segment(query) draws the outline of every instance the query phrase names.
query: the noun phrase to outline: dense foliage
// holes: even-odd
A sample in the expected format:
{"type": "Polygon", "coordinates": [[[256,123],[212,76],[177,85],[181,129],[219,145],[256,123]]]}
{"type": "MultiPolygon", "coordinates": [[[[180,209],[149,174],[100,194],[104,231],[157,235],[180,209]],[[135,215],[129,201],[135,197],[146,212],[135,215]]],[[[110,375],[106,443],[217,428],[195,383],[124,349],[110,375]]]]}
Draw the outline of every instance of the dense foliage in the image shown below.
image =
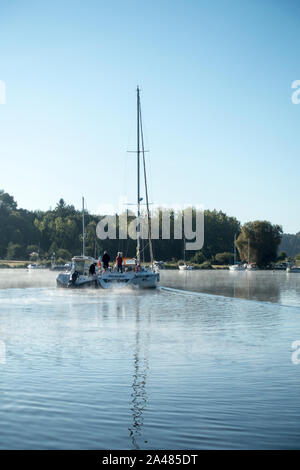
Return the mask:
{"type": "MultiPolygon", "coordinates": [[[[74,255],[82,253],[82,214],[71,205],[67,205],[62,198],[53,210],[43,211],[30,211],[19,209],[13,197],[0,190],[0,258],[27,260],[37,257],[49,259],[55,254],[57,260],[68,260],[74,255]]],[[[204,245],[201,251],[185,251],[185,259],[200,264],[209,261],[216,264],[227,264],[233,262],[233,244],[234,236],[239,236],[237,244],[242,259],[247,259],[247,252],[248,248],[247,237],[250,236],[251,252],[251,258],[259,264],[263,264],[276,259],[277,250],[281,235],[281,227],[273,226],[267,222],[252,222],[244,225],[241,232],[240,222],[236,218],[231,217],[220,211],[205,210],[204,245]]],[[[86,254],[97,257],[106,249],[113,258],[119,250],[126,256],[136,256],[136,244],[134,240],[123,240],[115,239],[99,240],[96,235],[96,226],[103,216],[98,216],[86,213],[85,219],[86,227],[86,254]]],[[[173,229],[174,213],[171,213],[171,240],[153,240],[153,249],[155,260],[180,260],[184,258],[184,241],[173,239],[173,229]]],[[[142,259],[149,261],[149,249],[145,240],[142,247],[142,259]]]]}
{"type": "Polygon", "coordinates": [[[280,250],[286,252],[288,256],[293,257],[300,253],[300,232],[296,233],[298,234],[283,234],[280,246],[280,250]]]}
{"type": "Polygon", "coordinates": [[[282,233],[282,227],[278,225],[273,225],[267,221],[256,221],[252,222],[249,222],[243,225],[241,232],[236,242],[237,248],[238,248],[241,260],[257,263],[260,266],[267,266],[268,264],[277,260],[277,251],[280,244],[282,233]]]}

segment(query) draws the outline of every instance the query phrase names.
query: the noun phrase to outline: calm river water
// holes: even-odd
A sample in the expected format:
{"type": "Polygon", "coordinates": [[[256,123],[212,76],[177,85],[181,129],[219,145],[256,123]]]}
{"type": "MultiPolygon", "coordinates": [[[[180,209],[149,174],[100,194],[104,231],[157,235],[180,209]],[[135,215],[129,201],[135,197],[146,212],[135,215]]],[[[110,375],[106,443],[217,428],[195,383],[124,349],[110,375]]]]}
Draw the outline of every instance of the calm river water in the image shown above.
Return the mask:
{"type": "Polygon", "coordinates": [[[87,290],[78,291],[55,289],[55,273],[38,271],[30,273],[18,270],[0,270],[0,449],[247,449],[300,448],[300,364],[291,344],[300,338],[300,275],[268,272],[237,273],[208,271],[194,272],[161,272],[161,288],[148,292],[87,290]]]}

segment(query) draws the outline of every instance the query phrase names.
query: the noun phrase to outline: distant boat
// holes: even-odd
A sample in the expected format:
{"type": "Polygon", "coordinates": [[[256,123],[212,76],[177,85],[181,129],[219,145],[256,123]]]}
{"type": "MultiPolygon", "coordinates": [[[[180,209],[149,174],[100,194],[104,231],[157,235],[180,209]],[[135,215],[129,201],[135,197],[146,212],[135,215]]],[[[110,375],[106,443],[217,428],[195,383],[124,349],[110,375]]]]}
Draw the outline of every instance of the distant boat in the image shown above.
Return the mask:
{"type": "Polygon", "coordinates": [[[286,272],[287,268],[287,264],[285,263],[281,263],[279,264],[274,264],[272,267],[273,270],[285,270],[286,272]]]}
{"type": "Polygon", "coordinates": [[[91,257],[85,255],[85,215],[84,198],[82,198],[82,236],[83,240],[82,245],[82,255],[73,257],[71,271],[68,273],[61,273],[57,275],[56,282],[58,287],[71,288],[75,288],[90,287],[92,286],[97,287],[97,281],[96,270],[97,260],[91,257]],[[95,274],[91,274],[90,268],[93,264],[95,267],[95,274]]]}
{"type": "Polygon", "coordinates": [[[37,264],[30,264],[27,266],[27,270],[32,271],[30,270],[45,269],[45,266],[37,264]]]}
{"type": "Polygon", "coordinates": [[[286,268],[286,272],[289,273],[300,273],[300,267],[298,266],[289,266],[286,268]]]}
{"type": "Polygon", "coordinates": [[[246,265],[246,269],[247,271],[251,271],[258,270],[259,269],[255,262],[250,262],[250,238],[248,238],[248,264],[246,265]]]}
{"type": "Polygon", "coordinates": [[[248,272],[249,271],[259,270],[257,269],[259,269],[256,264],[257,263],[248,263],[246,268],[248,272]]]}
{"type": "Polygon", "coordinates": [[[179,265],[179,270],[182,271],[192,270],[193,268],[194,267],[189,265],[183,264],[185,265],[179,265]]]}
{"type": "Polygon", "coordinates": [[[56,261],[56,257],[55,253],[53,253],[51,266],[50,269],[52,271],[58,271],[65,272],[70,271],[72,265],[70,264],[72,263],[59,264],[58,265],[56,261]]]}
{"type": "Polygon", "coordinates": [[[178,266],[180,271],[185,271],[194,269],[193,268],[193,266],[189,265],[186,264],[185,255],[185,250],[186,252],[185,248],[186,242],[184,238],[183,245],[183,252],[184,264],[178,266]]]}
{"type": "Polygon", "coordinates": [[[237,258],[236,253],[236,233],[234,236],[234,264],[229,266],[229,270],[232,271],[245,271],[245,266],[239,263],[236,258],[237,258]]]}
{"type": "Polygon", "coordinates": [[[37,253],[35,253],[35,252],[31,254],[37,256],[37,263],[34,263],[27,265],[27,270],[32,271],[30,270],[45,269],[45,266],[39,264],[40,258],[40,252],[39,249],[37,253]]]}
{"type": "Polygon", "coordinates": [[[245,269],[246,269],[244,265],[237,263],[239,264],[231,265],[229,266],[229,270],[232,271],[245,271],[245,269]]]}

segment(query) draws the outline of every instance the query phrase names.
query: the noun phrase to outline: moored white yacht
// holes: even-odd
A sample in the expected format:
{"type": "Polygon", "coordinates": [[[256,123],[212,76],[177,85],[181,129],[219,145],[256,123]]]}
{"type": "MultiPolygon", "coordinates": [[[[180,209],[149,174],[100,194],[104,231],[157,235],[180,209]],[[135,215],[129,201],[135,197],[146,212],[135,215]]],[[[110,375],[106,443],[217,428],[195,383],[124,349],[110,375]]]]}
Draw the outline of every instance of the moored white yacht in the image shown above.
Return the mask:
{"type": "Polygon", "coordinates": [[[248,238],[248,262],[245,266],[247,271],[255,271],[259,269],[256,263],[250,261],[250,238],[248,238]]]}
{"type": "Polygon", "coordinates": [[[258,269],[258,268],[256,264],[257,263],[248,263],[246,266],[246,270],[249,271],[259,270],[258,269]]]}
{"type": "Polygon", "coordinates": [[[229,270],[232,271],[245,271],[246,267],[242,264],[236,263],[238,264],[231,265],[229,266],[229,270]]]}
{"type": "Polygon", "coordinates": [[[189,265],[183,264],[185,265],[179,265],[179,270],[182,271],[192,270],[193,268],[194,267],[189,265]]]}
{"type": "Polygon", "coordinates": [[[286,268],[286,272],[289,273],[300,273],[300,266],[295,266],[291,265],[293,266],[289,266],[286,268]]]}
{"type": "Polygon", "coordinates": [[[184,264],[178,266],[179,270],[181,271],[185,271],[192,270],[193,268],[193,266],[186,264],[185,254],[186,248],[185,250],[186,241],[184,237],[183,244],[183,258],[184,264]]]}
{"type": "Polygon", "coordinates": [[[234,240],[234,264],[229,266],[229,270],[232,271],[245,271],[245,269],[246,269],[244,265],[237,262],[236,249],[236,235],[235,233],[234,240]]]}
{"type": "Polygon", "coordinates": [[[57,275],[56,282],[58,287],[71,288],[94,287],[98,287],[97,276],[97,260],[91,257],[85,255],[85,219],[84,198],[82,198],[82,219],[83,235],[82,256],[76,256],[72,258],[72,264],[70,272],[66,273],[61,273],[57,275]]]}
{"type": "Polygon", "coordinates": [[[37,264],[30,264],[27,266],[27,270],[32,271],[30,270],[45,269],[45,266],[37,264]]]}

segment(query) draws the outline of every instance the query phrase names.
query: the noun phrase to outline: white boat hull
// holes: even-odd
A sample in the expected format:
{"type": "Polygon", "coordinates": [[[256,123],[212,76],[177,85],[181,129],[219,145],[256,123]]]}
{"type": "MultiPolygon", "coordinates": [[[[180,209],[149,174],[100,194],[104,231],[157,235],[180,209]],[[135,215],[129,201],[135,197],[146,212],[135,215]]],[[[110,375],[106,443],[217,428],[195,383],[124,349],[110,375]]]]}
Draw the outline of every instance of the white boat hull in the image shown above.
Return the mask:
{"type": "Polygon", "coordinates": [[[28,265],[27,268],[27,270],[31,271],[32,270],[46,269],[45,268],[45,266],[41,265],[28,265]]]}
{"type": "Polygon", "coordinates": [[[258,268],[256,264],[247,264],[246,266],[246,270],[249,271],[254,271],[258,270],[258,268]]]}
{"type": "Polygon", "coordinates": [[[300,267],[288,267],[286,270],[287,273],[300,273],[300,267]]]}
{"type": "Polygon", "coordinates": [[[151,271],[144,271],[140,272],[130,272],[126,273],[110,272],[104,273],[94,276],[88,276],[80,275],[76,280],[72,281],[71,275],[62,273],[58,275],[56,280],[58,287],[69,288],[99,287],[106,289],[113,288],[133,287],[142,288],[156,288],[159,280],[159,273],[151,271]]]}
{"type": "Polygon", "coordinates": [[[94,287],[98,287],[97,277],[95,276],[89,276],[81,275],[74,281],[73,282],[69,273],[67,274],[62,273],[57,276],[56,280],[57,284],[58,287],[69,288],[73,288],[94,287]]]}
{"type": "Polygon", "coordinates": [[[180,271],[185,271],[194,269],[192,268],[194,267],[187,265],[180,265],[179,268],[180,271]]]}
{"type": "Polygon", "coordinates": [[[242,265],[231,265],[230,267],[229,265],[229,270],[234,272],[239,271],[245,271],[245,267],[242,265]]]}
{"type": "Polygon", "coordinates": [[[109,272],[98,275],[98,282],[99,286],[106,289],[113,288],[133,287],[144,288],[156,288],[159,280],[159,275],[157,272],[149,271],[144,271],[140,272],[127,272],[123,273],[109,272]]]}

